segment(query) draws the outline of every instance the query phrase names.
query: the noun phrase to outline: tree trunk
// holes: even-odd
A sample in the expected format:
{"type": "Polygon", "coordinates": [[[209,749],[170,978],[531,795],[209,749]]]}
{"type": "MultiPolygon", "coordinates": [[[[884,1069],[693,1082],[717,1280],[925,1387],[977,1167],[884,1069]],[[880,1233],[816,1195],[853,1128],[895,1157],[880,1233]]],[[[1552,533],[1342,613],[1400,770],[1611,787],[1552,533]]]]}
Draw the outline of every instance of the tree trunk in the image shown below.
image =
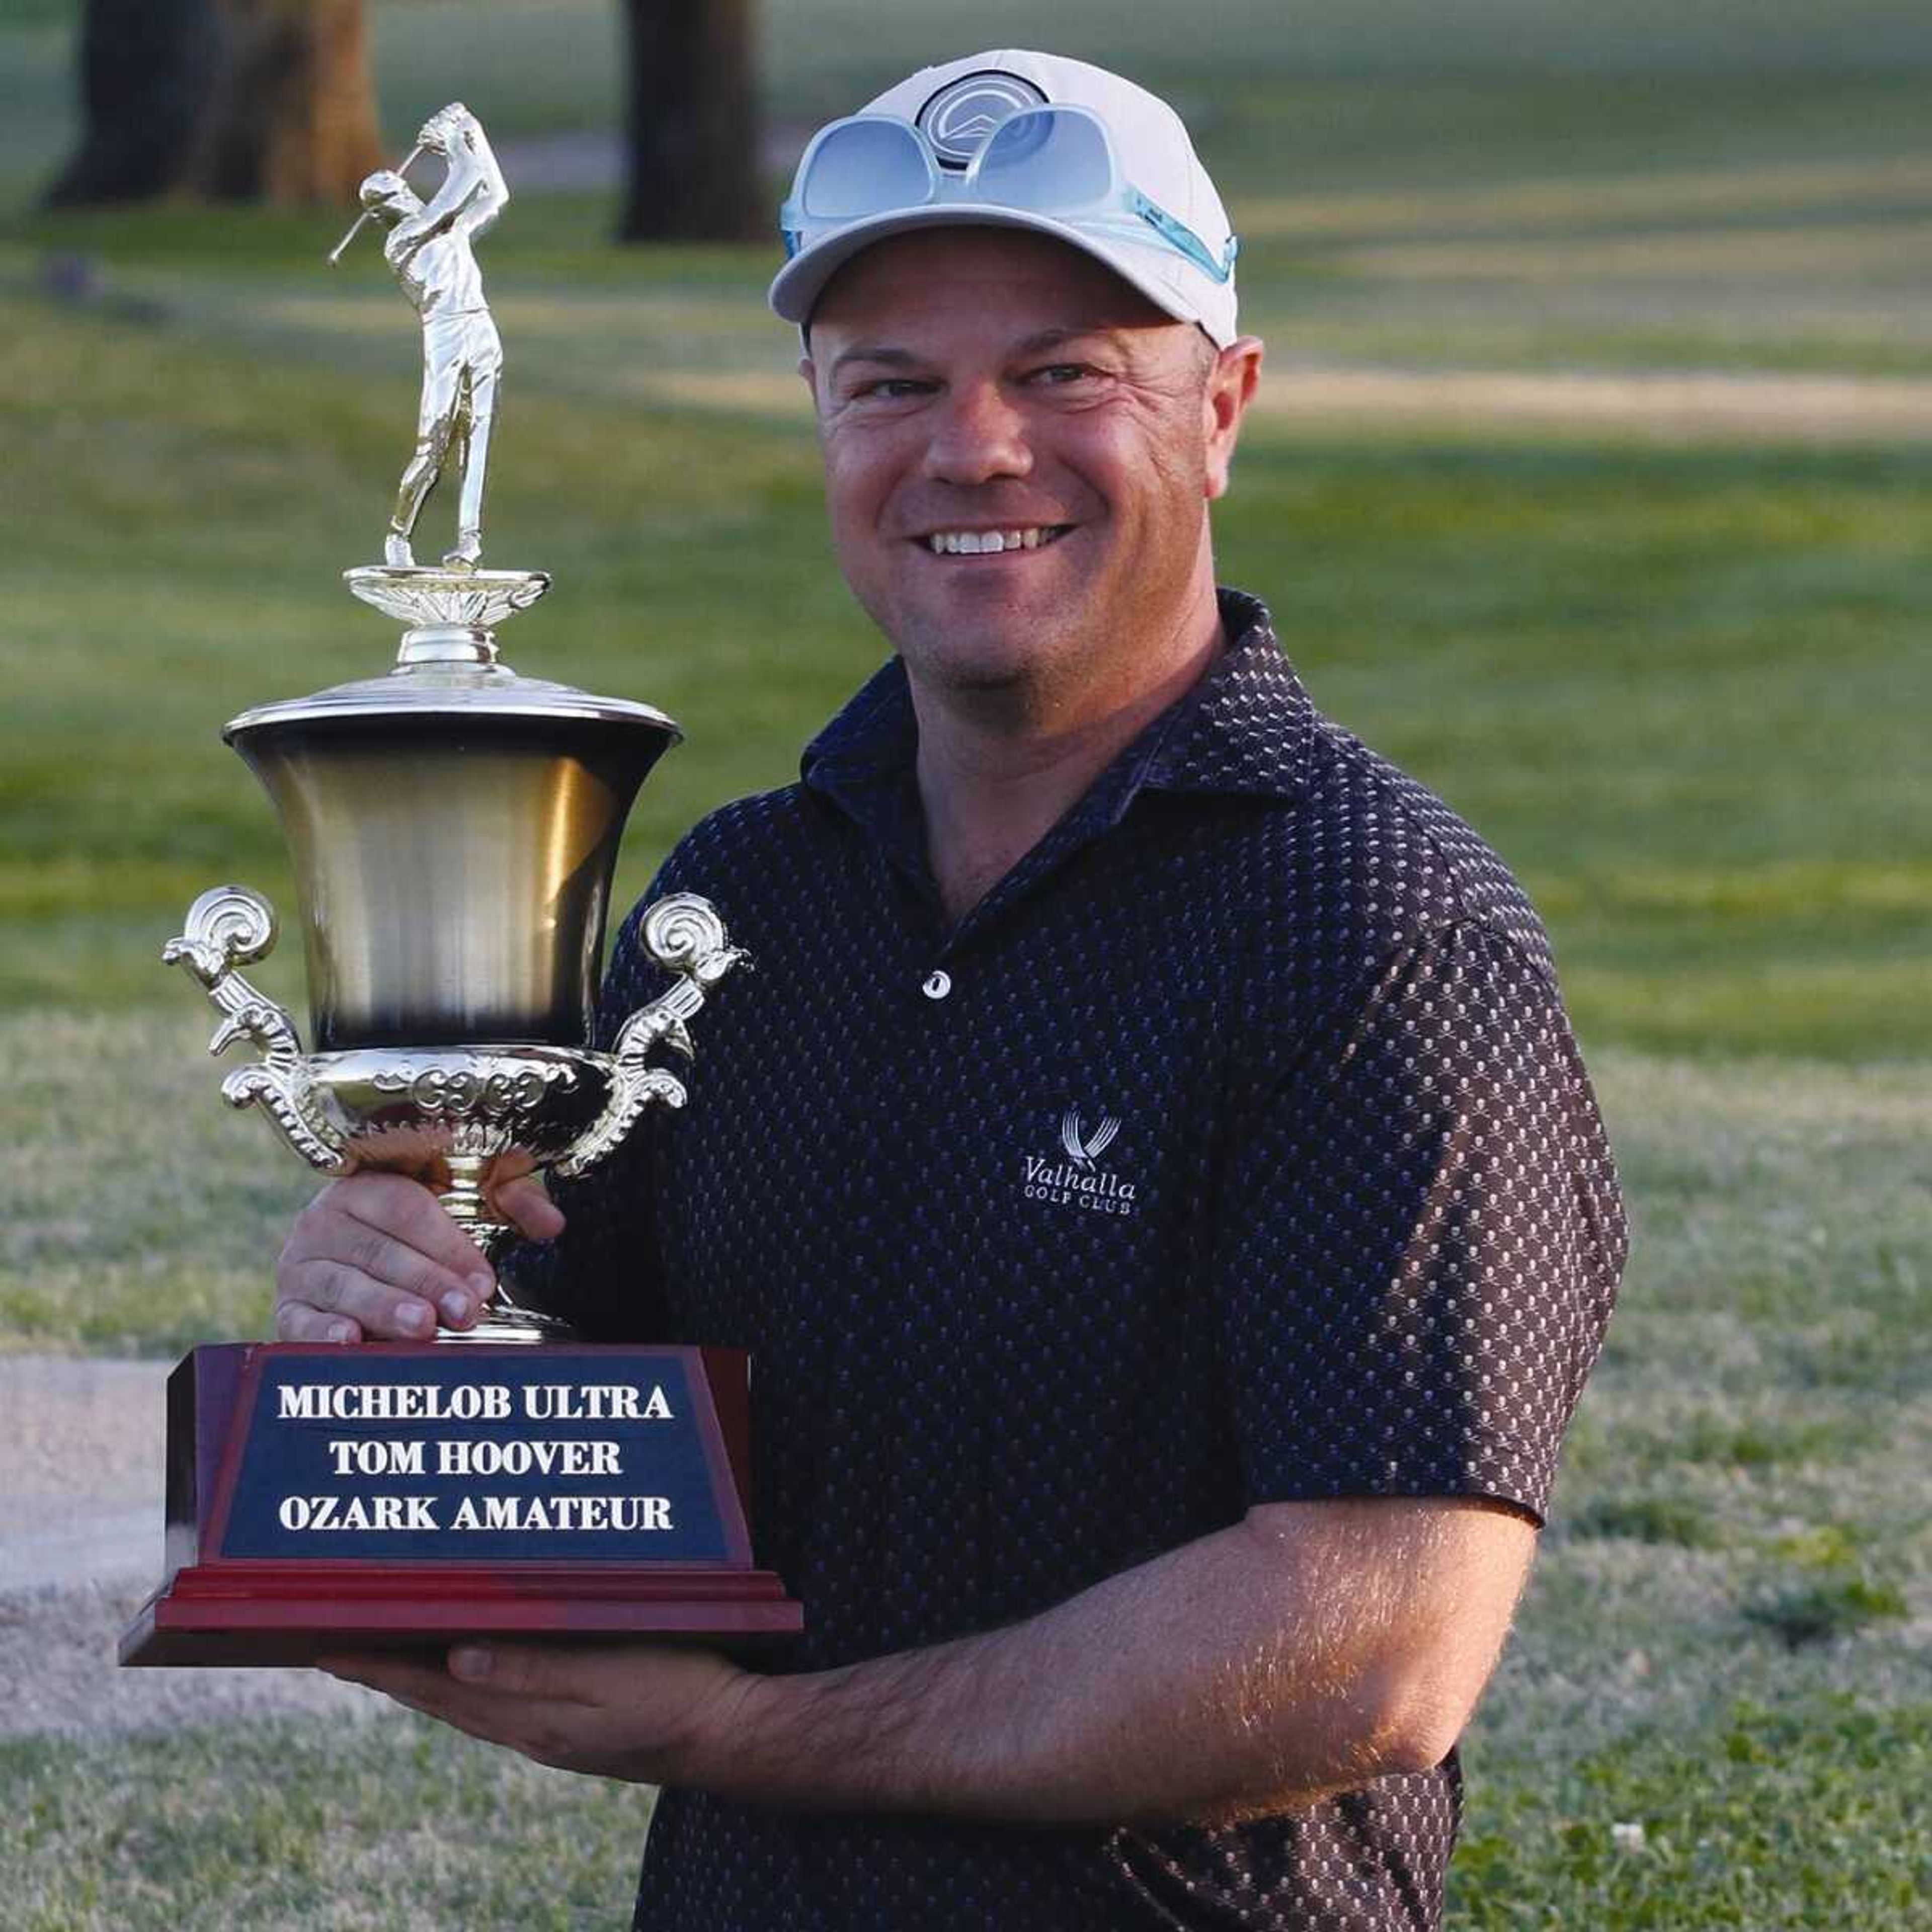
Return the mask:
{"type": "Polygon", "coordinates": [[[221,86],[189,170],[189,186],[214,200],[266,200],[282,205],[352,201],[363,176],[382,165],[368,68],[363,0],[223,0],[229,28],[229,53],[221,86]]]}
{"type": "Polygon", "coordinates": [[[628,95],[626,194],[619,230],[621,240],[742,239],[769,235],[772,219],[764,202],[759,160],[759,122],[754,80],[755,0],[623,0],[628,40],[628,95]]]}
{"type": "Polygon", "coordinates": [[[87,0],[80,40],[80,74],[84,130],[80,147],[46,194],[50,207],[153,199],[179,184],[194,154],[198,133],[218,85],[225,56],[226,32],[220,0],[87,0]]]}
{"type": "Polygon", "coordinates": [[[80,152],[48,194],[55,205],[144,198],[177,192],[200,197],[292,204],[352,202],[362,176],[382,164],[368,69],[364,0],[87,0],[82,58],[86,131],[80,152]]]}

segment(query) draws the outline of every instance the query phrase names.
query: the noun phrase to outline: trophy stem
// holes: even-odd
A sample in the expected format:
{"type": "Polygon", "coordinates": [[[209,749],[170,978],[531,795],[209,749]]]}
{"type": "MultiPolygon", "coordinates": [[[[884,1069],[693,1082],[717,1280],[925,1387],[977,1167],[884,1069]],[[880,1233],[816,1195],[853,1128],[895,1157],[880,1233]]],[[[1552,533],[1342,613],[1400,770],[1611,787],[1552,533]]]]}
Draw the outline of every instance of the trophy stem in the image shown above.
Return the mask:
{"type": "Polygon", "coordinates": [[[487,1201],[484,1180],[491,1161],[488,1156],[450,1152],[446,1157],[450,1180],[440,1193],[442,1204],[488,1258],[492,1260],[515,1234],[514,1226],[494,1214],[487,1201]]]}
{"type": "MultiPolygon", "coordinates": [[[[491,1263],[517,1237],[517,1229],[491,1210],[484,1192],[484,1178],[491,1162],[489,1156],[452,1153],[446,1156],[451,1179],[440,1196],[442,1206],[491,1263]]],[[[575,1339],[575,1330],[556,1316],[519,1304],[500,1276],[496,1288],[475,1324],[466,1330],[439,1327],[436,1339],[440,1343],[551,1343],[575,1339]]]]}

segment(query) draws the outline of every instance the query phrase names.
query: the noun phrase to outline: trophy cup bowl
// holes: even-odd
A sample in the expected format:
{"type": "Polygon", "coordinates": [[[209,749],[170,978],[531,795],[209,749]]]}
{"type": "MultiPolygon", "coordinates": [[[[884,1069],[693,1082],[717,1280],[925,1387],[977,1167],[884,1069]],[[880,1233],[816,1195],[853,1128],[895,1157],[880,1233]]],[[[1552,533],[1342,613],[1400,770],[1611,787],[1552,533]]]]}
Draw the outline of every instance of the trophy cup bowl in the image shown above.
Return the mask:
{"type": "MultiPolygon", "coordinates": [[[[682,1083],[650,1059],[660,1044],[689,1054],[688,1020],[740,956],[712,908],[694,895],[672,896],[647,910],[640,934],[646,951],[674,976],[669,991],[632,1016],[608,1053],[590,1048],[591,1020],[612,874],[625,818],[644,777],[680,733],[654,707],[519,676],[499,662],[488,625],[535,601],[548,584],[540,573],[368,568],[347,574],[356,595],[412,622],[390,674],[246,712],[223,735],[256,772],[279,812],[296,874],[308,970],[313,1051],[304,1051],[291,1017],[239,974],[274,945],[278,921],[266,899],[240,886],[202,893],[163,958],[190,971],[224,1016],[210,1050],[253,1040],[262,1058],[230,1074],[222,1090],[233,1106],[261,1106],[296,1151],[325,1174],[394,1171],[429,1185],[488,1257],[514,1236],[490,1202],[496,1181],[542,1168],[580,1174],[618,1145],[646,1104],[683,1105],[682,1083]]],[[[476,1327],[440,1338],[494,1342],[566,1339],[568,1330],[544,1312],[518,1306],[501,1286],[476,1327]]]]}

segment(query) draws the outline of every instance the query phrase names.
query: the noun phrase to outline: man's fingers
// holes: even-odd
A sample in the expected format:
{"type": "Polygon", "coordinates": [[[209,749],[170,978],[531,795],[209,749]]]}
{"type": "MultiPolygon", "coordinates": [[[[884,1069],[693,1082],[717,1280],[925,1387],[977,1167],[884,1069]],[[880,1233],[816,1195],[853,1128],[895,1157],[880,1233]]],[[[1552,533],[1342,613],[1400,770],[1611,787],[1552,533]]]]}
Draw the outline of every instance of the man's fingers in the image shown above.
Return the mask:
{"type": "MultiPolygon", "coordinates": [[[[325,1190],[322,1197],[345,1214],[382,1234],[404,1244],[446,1270],[453,1285],[480,1286],[494,1282],[494,1274],[477,1248],[425,1186],[401,1175],[369,1174],[325,1190]]],[[[414,1282],[398,1281],[398,1286],[415,1287],[414,1282]]]]}
{"type": "Polygon", "coordinates": [[[468,1264],[461,1273],[370,1222],[352,1216],[341,1228],[340,1240],[333,1245],[327,1258],[343,1263],[374,1281],[439,1306],[452,1294],[466,1300],[482,1298],[494,1279],[472,1247],[468,1264]]]}
{"type": "MultiPolygon", "coordinates": [[[[425,1340],[440,1323],[452,1328],[471,1328],[495,1291],[496,1277],[489,1262],[425,1186],[404,1175],[364,1173],[331,1182],[298,1216],[277,1266],[277,1333],[289,1340],[425,1340]]],[[[563,1217],[528,1173],[512,1175],[492,1190],[492,1204],[530,1237],[549,1239],[562,1228],[563,1217]]]]}
{"type": "Polygon", "coordinates": [[[348,1676],[395,1696],[406,1696],[427,1704],[448,1704],[460,1685],[480,1686],[492,1694],[595,1706],[606,1702],[608,1663],[596,1654],[569,1647],[512,1642],[469,1643],[456,1646],[436,1664],[388,1656],[342,1654],[323,1657],[318,1663],[332,1674],[348,1676]]]}
{"type": "MultiPolygon", "coordinates": [[[[338,1262],[315,1256],[290,1264],[284,1276],[284,1304],[302,1304],[321,1315],[347,1318],[372,1340],[425,1340],[435,1333],[437,1312],[430,1304],[338,1262]]],[[[293,1339],[334,1340],[333,1336],[316,1335],[293,1339]]]]}
{"type": "Polygon", "coordinates": [[[290,1339],[335,1340],[340,1332],[296,1314],[298,1305],[352,1322],[364,1338],[421,1340],[434,1334],[439,1317],[452,1328],[469,1325],[494,1288],[494,1276],[482,1256],[424,1186],[402,1176],[364,1174],[326,1186],[298,1218],[278,1266],[278,1329],[290,1339]]]}
{"type": "Polygon", "coordinates": [[[545,1192],[541,1183],[531,1176],[502,1183],[492,1191],[492,1206],[515,1223],[520,1232],[532,1240],[546,1240],[554,1238],[563,1229],[565,1217],[545,1192]]]}
{"type": "Polygon", "coordinates": [[[329,1313],[291,1298],[280,1299],[274,1310],[277,1338],[286,1342],[349,1343],[364,1339],[361,1325],[349,1318],[329,1313]]]}
{"type": "Polygon", "coordinates": [[[325,1653],[316,1658],[316,1666],[326,1673],[361,1683],[392,1696],[405,1695],[419,1700],[433,1693],[438,1683],[445,1681],[445,1672],[440,1666],[394,1654],[358,1652],[325,1653]]]}
{"type": "Polygon", "coordinates": [[[590,1706],[602,1704],[604,1685],[597,1657],[575,1649],[526,1644],[461,1644],[448,1652],[448,1675],[460,1683],[485,1686],[493,1692],[590,1706]]]}

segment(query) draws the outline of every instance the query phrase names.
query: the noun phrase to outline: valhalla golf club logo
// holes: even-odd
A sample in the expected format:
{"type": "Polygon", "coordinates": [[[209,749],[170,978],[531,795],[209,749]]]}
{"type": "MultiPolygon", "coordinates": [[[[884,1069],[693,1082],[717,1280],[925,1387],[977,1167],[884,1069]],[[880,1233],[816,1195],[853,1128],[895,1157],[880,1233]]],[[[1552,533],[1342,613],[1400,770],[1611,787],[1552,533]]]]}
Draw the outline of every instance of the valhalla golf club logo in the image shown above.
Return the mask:
{"type": "Polygon", "coordinates": [[[1060,1138],[1063,1156],[1023,1156],[1023,1196],[1028,1200],[1124,1216],[1133,1214],[1136,1186],[1112,1169],[1100,1166],[1100,1157],[1118,1136],[1121,1124],[1118,1118],[1104,1114],[1090,1135],[1085,1132],[1079,1112],[1070,1107],[1060,1118],[1060,1138]]]}

